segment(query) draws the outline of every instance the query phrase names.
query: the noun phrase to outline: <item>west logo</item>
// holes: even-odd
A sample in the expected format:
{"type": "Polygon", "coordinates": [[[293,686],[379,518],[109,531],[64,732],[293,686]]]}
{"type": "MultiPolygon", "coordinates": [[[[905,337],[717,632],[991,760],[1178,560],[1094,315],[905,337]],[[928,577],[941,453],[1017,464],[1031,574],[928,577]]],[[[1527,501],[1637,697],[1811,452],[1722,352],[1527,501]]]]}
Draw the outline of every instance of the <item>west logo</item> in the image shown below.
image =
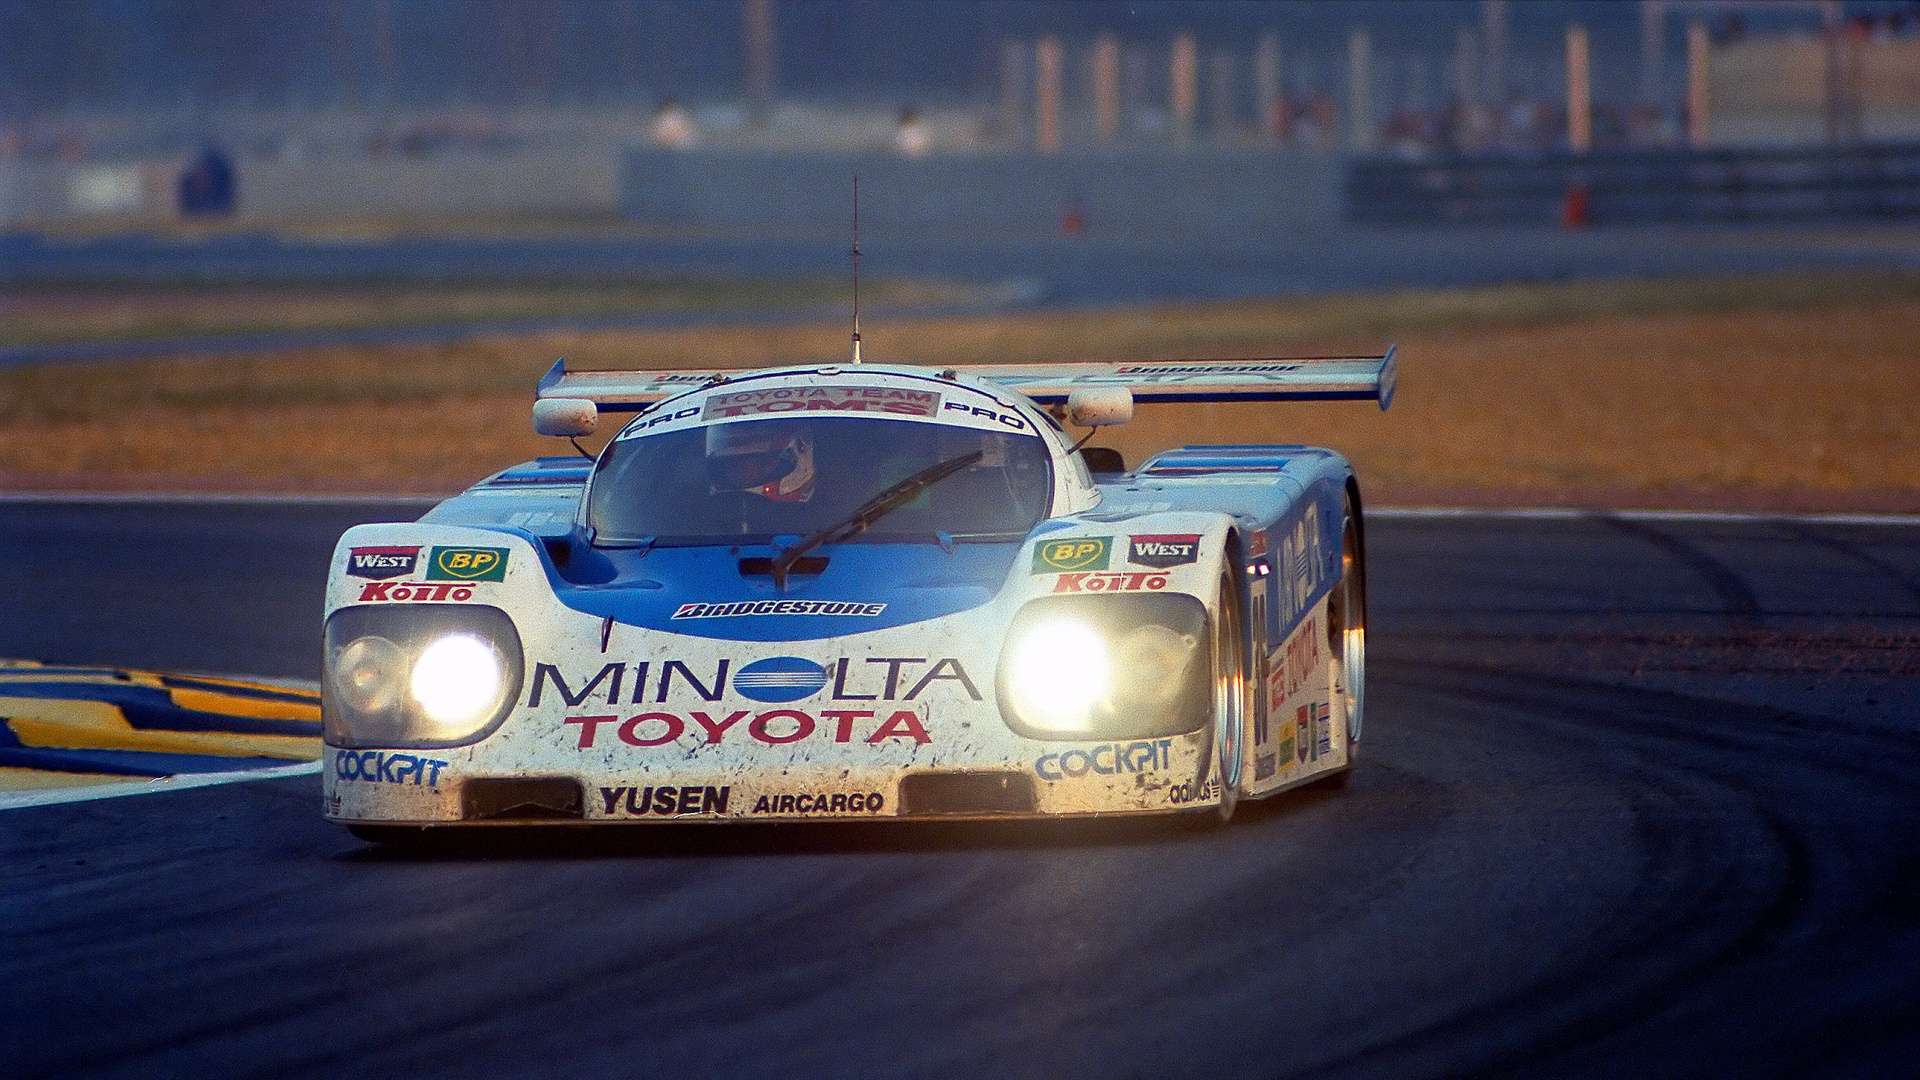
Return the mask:
{"type": "Polygon", "coordinates": [[[409,575],[414,573],[419,546],[383,546],[379,547],[357,547],[350,549],[347,573],[352,576],[376,580],[384,580],[409,575]]]}
{"type": "Polygon", "coordinates": [[[1080,537],[1043,542],[1036,547],[1032,569],[1034,574],[1072,571],[1103,570],[1108,567],[1112,537],[1080,537]]]}
{"type": "Polygon", "coordinates": [[[426,578],[430,580],[504,581],[509,549],[489,548],[436,547],[432,551],[426,578]]]}
{"type": "Polygon", "coordinates": [[[1163,534],[1159,535],[1136,535],[1132,537],[1129,552],[1129,563],[1163,569],[1176,566],[1196,563],[1200,537],[1196,534],[1163,534]]]}

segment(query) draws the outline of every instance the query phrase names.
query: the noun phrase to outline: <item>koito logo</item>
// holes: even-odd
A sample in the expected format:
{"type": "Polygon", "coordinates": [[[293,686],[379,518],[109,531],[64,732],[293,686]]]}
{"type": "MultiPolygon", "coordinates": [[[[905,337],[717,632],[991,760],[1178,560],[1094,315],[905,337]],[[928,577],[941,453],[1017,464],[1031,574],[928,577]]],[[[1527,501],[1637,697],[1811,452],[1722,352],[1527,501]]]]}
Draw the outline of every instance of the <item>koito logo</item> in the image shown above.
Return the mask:
{"type": "Polygon", "coordinates": [[[1132,535],[1129,552],[1129,563],[1163,569],[1196,563],[1200,538],[1199,534],[1132,535]]]}
{"type": "Polygon", "coordinates": [[[466,601],[472,597],[474,591],[471,587],[447,583],[436,584],[380,581],[366,583],[358,598],[358,602],[404,601],[466,601]]]}
{"type": "Polygon", "coordinates": [[[485,548],[434,547],[432,551],[429,568],[426,576],[428,580],[503,581],[509,553],[508,549],[485,548]]]}
{"type": "Polygon", "coordinates": [[[415,569],[419,546],[379,546],[375,547],[357,547],[350,549],[347,572],[351,576],[377,580],[384,580],[412,574],[415,569]]]}
{"type": "Polygon", "coordinates": [[[1037,574],[1067,571],[1102,570],[1108,566],[1112,537],[1080,537],[1043,542],[1036,547],[1032,571],[1037,574]]]}
{"type": "Polygon", "coordinates": [[[1072,572],[1060,574],[1053,591],[1059,593],[1116,591],[1157,591],[1165,588],[1169,579],[1163,574],[1144,572],[1126,572],[1098,573],[1072,572]]]}

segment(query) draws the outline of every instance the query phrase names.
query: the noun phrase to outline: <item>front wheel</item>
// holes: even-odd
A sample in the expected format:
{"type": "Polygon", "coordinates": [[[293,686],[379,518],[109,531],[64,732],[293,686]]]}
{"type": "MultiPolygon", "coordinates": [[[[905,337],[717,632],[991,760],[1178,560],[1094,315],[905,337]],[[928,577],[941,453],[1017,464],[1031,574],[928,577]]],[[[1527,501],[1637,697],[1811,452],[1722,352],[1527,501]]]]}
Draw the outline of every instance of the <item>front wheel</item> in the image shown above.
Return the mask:
{"type": "Polygon", "coordinates": [[[1214,689],[1214,739],[1220,796],[1218,815],[1222,822],[1231,819],[1237,804],[1239,779],[1242,771],[1243,735],[1249,710],[1246,653],[1247,636],[1244,625],[1244,603],[1241,584],[1230,570],[1222,575],[1212,645],[1215,668],[1214,689]]]}

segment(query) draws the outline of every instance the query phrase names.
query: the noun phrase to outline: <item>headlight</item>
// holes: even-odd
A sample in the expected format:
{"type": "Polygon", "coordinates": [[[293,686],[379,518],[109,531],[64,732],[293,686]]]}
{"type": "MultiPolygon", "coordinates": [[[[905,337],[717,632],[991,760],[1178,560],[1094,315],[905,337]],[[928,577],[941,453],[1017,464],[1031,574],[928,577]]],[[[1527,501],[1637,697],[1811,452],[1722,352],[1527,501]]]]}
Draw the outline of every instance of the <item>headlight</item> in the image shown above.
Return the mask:
{"type": "Polygon", "coordinates": [[[500,610],[482,606],[421,604],[404,607],[364,606],[340,609],[326,622],[323,685],[323,731],[328,744],[346,747],[426,747],[458,745],[480,739],[502,720],[519,694],[523,672],[521,643],[510,619],[500,610]]]}
{"type": "Polygon", "coordinates": [[[1015,616],[1003,646],[998,667],[998,696],[1003,716],[1013,729],[1031,737],[1048,739],[1141,738],[1194,731],[1206,720],[1211,701],[1208,675],[1212,668],[1204,605],[1190,595],[1162,594],[1052,597],[1032,601],[1015,616]]]}

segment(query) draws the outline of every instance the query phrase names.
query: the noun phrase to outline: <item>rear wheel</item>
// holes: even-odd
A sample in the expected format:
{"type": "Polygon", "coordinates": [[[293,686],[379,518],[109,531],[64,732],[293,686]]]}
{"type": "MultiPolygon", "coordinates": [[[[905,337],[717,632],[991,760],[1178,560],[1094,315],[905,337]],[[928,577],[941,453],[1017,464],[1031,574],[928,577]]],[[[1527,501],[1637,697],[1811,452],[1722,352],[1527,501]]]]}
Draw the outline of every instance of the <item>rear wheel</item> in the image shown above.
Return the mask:
{"type": "MultiPolygon", "coordinates": [[[[1335,661],[1332,693],[1344,711],[1349,770],[1357,761],[1364,717],[1366,605],[1365,559],[1357,507],[1349,495],[1346,505],[1341,534],[1341,574],[1330,598],[1328,624],[1330,652],[1335,661]]],[[[1342,783],[1349,772],[1344,770],[1337,775],[1342,783]]]]}

